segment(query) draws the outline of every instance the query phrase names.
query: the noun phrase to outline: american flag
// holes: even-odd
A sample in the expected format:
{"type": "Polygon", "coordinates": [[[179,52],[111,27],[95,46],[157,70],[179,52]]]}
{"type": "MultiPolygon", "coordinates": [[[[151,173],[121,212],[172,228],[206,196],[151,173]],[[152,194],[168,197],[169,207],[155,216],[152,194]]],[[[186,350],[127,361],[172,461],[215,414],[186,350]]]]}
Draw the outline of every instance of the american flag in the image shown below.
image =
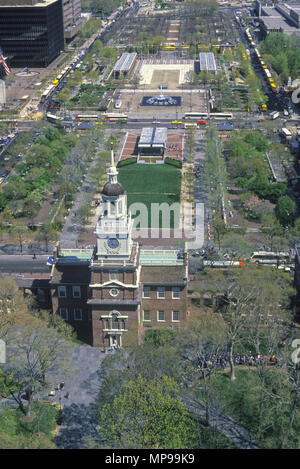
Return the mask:
{"type": "Polygon", "coordinates": [[[0,46],[0,64],[1,62],[3,66],[5,71],[6,75],[9,75],[11,72],[9,68],[6,63],[5,58],[4,58],[2,49],[0,46]]]}
{"type": "Polygon", "coordinates": [[[209,242],[210,240],[210,219],[208,216],[207,229],[207,236],[209,242]]]}

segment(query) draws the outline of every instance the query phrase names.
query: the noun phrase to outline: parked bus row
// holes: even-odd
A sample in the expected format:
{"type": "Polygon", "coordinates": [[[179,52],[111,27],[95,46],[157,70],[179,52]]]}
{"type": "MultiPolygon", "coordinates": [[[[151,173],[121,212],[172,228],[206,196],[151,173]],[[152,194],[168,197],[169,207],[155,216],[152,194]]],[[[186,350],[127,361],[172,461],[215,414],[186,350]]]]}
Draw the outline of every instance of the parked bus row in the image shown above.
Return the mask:
{"type": "Polygon", "coordinates": [[[289,272],[294,265],[294,261],[292,253],[283,251],[278,252],[262,251],[253,252],[249,260],[248,261],[240,260],[229,260],[231,259],[223,260],[203,260],[203,267],[223,268],[230,267],[240,267],[245,266],[246,263],[250,263],[258,265],[263,265],[277,268],[284,271],[289,272]]]}
{"type": "MultiPolygon", "coordinates": [[[[231,113],[215,113],[195,112],[188,112],[184,115],[185,120],[189,120],[204,121],[208,119],[223,120],[232,120],[233,118],[233,114],[231,113]]],[[[199,124],[203,123],[204,122],[199,122],[199,124]]]]}
{"type": "Polygon", "coordinates": [[[272,76],[270,71],[265,63],[262,59],[262,57],[256,46],[255,42],[254,42],[248,27],[245,31],[245,34],[248,40],[248,41],[253,48],[253,51],[256,58],[260,65],[266,81],[272,91],[276,92],[277,87],[272,76]]]}

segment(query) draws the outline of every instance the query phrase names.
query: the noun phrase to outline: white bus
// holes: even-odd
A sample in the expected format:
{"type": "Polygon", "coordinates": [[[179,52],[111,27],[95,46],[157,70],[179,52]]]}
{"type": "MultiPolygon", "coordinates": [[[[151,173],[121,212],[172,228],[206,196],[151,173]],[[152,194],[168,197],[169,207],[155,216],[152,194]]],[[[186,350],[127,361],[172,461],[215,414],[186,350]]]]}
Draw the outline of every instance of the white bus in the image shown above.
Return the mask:
{"type": "Polygon", "coordinates": [[[41,103],[44,103],[52,93],[55,90],[56,86],[52,84],[52,85],[49,86],[43,93],[40,100],[41,103]]]}
{"type": "Polygon", "coordinates": [[[231,113],[210,113],[209,117],[218,120],[232,120],[233,118],[233,114],[231,113]]]}
{"type": "Polygon", "coordinates": [[[126,120],[128,119],[128,115],[123,113],[104,113],[103,116],[107,120],[111,121],[126,120]]]}
{"type": "Polygon", "coordinates": [[[290,253],[288,252],[281,251],[277,252],[259,251],[257,252],[253,252],[253,253],[250,259],[250,262],[259,264],[274,265],[283,264],[287,264],[290,260],[290,253]]]}
{"type": "Polygon", "coordinates": [[[54,123],[61,122],[63,119],[63,117],[57,116],[48,112],[47,114],[46,112],[46,117],[48,121],[54,123]]]}
{"type": "Polygon", "coordinates": [[[229,260],[223,261],[204,260],[203,262],[203,266],[206,267],[219,268],[226,267],[240,267],[244,266],[244,262],[242,261],[235,261],[229,260]]]}
{"type": "Polygon", "coordinates": [[[98,115],[96,114],[78,114],[74,117],[79,121],[93,120],[97,120],[98,119],[98,115]]]}
{"type": "Polygon", "coordinates": [[[202,112],[187,112],[189,113],[185,113],[185,120],[199,120],[204,119],[204,120],[208,118],[208,113],[202,112]]]}
{"type": "Polygon", "coordinates": [[[281,136],[286,140],[290,140],[292,137],[292,133],[286,128],[281,128],[280,133],[281,136]]]}

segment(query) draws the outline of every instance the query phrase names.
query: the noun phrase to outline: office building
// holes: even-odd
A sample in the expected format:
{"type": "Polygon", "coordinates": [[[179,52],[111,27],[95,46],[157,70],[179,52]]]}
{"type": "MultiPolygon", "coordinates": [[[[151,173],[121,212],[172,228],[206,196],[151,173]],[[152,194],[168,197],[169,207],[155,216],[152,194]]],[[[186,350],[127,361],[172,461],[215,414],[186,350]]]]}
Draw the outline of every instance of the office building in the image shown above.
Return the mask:
{"type": "Polygon", "coordinates": [[[9,62],[12,67],[46,67],[58,56],[64,48],[64,36],[63,23],[62,0],[0,0],[0,45],[5,55],[9,58],[9,62]]]}

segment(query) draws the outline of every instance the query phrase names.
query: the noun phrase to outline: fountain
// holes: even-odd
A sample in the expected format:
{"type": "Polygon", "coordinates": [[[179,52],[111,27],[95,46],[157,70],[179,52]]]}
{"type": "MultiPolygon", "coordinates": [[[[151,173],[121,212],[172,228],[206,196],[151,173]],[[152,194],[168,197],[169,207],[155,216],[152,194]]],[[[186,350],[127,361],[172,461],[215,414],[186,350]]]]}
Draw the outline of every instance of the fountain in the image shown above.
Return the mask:
{"type": "Polygon", "coordinates": [[[159,95],[149,96],[144,96],[141,101],[140,105],[143,106],[181,106],[181,102],[182,98],[179,96],[173,96],[163,95],[162,90],[161,88],[161,92],[159,95]]]}

